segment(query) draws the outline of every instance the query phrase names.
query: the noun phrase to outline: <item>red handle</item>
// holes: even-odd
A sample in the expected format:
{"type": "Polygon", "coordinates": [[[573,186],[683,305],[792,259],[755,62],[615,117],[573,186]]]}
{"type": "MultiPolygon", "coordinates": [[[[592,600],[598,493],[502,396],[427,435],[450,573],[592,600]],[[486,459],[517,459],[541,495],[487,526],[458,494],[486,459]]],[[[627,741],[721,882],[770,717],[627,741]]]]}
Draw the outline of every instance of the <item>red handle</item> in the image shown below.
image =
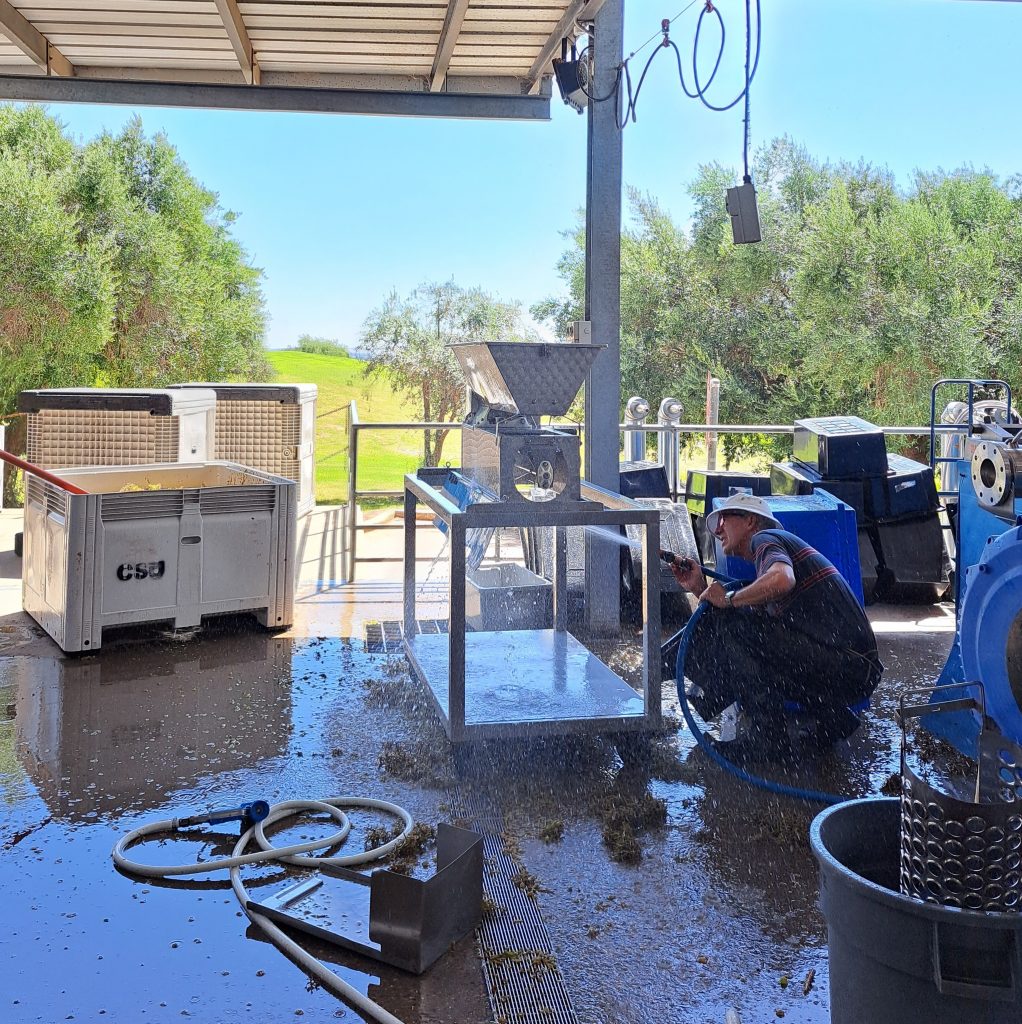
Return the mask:
{"type": "Polygon", "coordinates": [[[28,473],[38,477],[59,487],[72,494],[85,495],[89,492],[42,469],[0,448],[0,459],[28,473]]]}

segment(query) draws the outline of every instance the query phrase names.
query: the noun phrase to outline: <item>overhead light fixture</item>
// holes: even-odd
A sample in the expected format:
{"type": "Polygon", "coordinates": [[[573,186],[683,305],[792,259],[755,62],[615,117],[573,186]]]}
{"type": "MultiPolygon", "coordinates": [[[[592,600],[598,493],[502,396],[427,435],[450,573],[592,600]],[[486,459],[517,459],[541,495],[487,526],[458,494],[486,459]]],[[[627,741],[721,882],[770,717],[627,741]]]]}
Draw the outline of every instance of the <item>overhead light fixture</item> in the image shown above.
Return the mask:
{"type": "Polygon", "coordinates": [[[560,59],[556,58],[552,61],[555,76],[563,101],[581,114],[588,103],[587,87],[589,80],[589,69],[586,61],[577,59],[574,42],[571,47],[571,59],[568,60],[568,42],[566,37],[562,42],[562,54],[560,59]]]}

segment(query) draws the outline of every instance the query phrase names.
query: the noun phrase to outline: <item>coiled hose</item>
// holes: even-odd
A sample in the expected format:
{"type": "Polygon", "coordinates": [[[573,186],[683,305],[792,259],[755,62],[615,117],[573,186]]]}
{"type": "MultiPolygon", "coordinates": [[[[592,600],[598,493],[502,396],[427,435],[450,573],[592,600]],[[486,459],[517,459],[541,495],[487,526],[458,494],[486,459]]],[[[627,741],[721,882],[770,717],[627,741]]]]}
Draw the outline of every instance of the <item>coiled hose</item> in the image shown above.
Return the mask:
{"type": "Polygon", "coordinates": [[[249,908],[250,897],[241,879],[240,867],[247,864],[277,861],[305,868],[332,867],[350,867],[380,859],[397,848],[413,828],[413,819],[404,808],[386,801],[356,797],[334,797],[321,800],[292,800],[272,804],[264,820],[257,821],[242,834],[230,857],[205,862],[167,866],[151,866],[129,859],[124,853],[130,846],[156,833],[183,831],[203,818],[174,818],[148,823],[124,835],[113,848],[112,857],[116,866],[128,874],[152,878],[195,874],[228,869],[233,890],[248,918],[265,932],[270,940],[319,982],[359,1011],[380,1024],[403,1024],[399,1019],[346,982],[284,933],[274,922],[249,908]],[[403,824],[402,833],[387,843],[364,852],[344,856],[326,857],[309,856],[312,850],[341,845],[352,827],[343,807],[373,808],[396,816],[403,824]],[[279,848],[272,846],[264,834],[264,827],[290,817],[311,813],[327,813],[339,826],[339,831],[326,838],[279,848]],[[244,853],[253,838],[260,848],[258,852],[244,853]]]}
{"type": "MultiPolygon", "coordinates": [[[[709,606],[706,602],[700,602],[680,633],[676,662],[676,679],[679,703],[687,725],[701,748],[715,763],[741,780],[754,786],[775,794],[828,805],[844,802],[849,797],[814,790],[795,787],[772,781],[749,773],[725,757],[702,732],[696,723],[685,695],[684,686],[684,671],[688,645],[696,625],[709,606]]],[[[667,648],[675,641],[673,636],[663,647],[667,648]]]]}

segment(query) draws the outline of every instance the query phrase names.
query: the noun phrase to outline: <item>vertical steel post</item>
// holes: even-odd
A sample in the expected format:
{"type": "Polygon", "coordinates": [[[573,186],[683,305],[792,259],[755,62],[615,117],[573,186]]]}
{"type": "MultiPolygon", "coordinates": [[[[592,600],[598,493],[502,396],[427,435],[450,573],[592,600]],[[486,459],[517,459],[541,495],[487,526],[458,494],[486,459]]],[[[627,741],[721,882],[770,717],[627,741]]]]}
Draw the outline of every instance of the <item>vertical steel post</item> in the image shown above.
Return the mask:
{"type": "Polygon", "coordinates": [[[406,485],[404,493],[404,556],[403,577],[404,581],[403,604],[403,629],[406,642],[417,633],[416,612],[416,521],[417,497],[406,485]]]}
{"type": "Polygon", "coordinates": [[[356,405],[353,400],[349,406],[348,443],[348,564],[347,583],[353,583],[355,575],[357,535],[358,530],[357,485],[358,461],[358,417],[356,405]]]}
{"type": "MultiPolygon", "coordinates": [[[[631,462],[645,461],[646,433],[641,431],[624,431],[624,448],[625,460],[631,462]]],[[[644,425],[650,409],[649,402],[638,396],[633,396],[626,404],[624,416],[624,424],[639,425],[644,425]]]]}
{"type": "Polygon", "coordinates": [[[683,412],[683,405],[678,399],[667,397],[661,401],[658,411],[657,422],[663,429],[657,435],[658,460],[664,466],[672,499],[676,501],[680,490],[680,456],[679,435],[676,428],[680,423],[683,412]]]}
{"type": "Polygon", "coordinates": [[[554,628],[558,631],[565,631],[567,627],[567,532],[565,527],[555,527],[555,533],[553,589],[554,628]]]}
{"type": "MultiPolygon", "coordinates": [[[[712,425],[717,425],[719,421],[719,406],[720,380],[711,376],[708,371],[707,376],[706,423],[712,425]]],[[[707,469],[711,471],[716,469],[717,457],[717,444],[718,436],[716,432],[707,432],[705,436],[706,440],[707,460],[707,469]]]]}
{"type": "Polygon", "coordinates": [[[661,645],[662,639],[660,593],[660,523],[658,517],[653,523],[644,527],[643,574],[644,578],[643,599],[643,685],[645,714],[649,725],[660,726],[662,711],[661,682],[661,645]]]}
{"type": "Polygon", "coordinates": [[[466,534],[463,513],[452,515],[449,527],[450,547],[449,610],[449,625],[448,718],[450,727],[449,737],[453,743],[463,740],[465,734],[466,687],[466,630],[465,611],[466,589],[466,534]]]}
{"type": "MultiPolygon", "coordinates": [[[[589,103],[588,118],[586,232],[585,263],[585,316],[592,324],[592,342],[606,347],[595,360],[585,383],[585,476],[589,481],[617,492],[619,488],[620,404],[620,311],[622,134],[618,128],[616,102],[589,103]]],[[[611,558],[611,545],[586,533],[586,617],[590,628],[606,632],[618,628],[620,612],[620,577],[616,552],[611,558]]],[[[595,16],[593,47],[595,67],[591,93],[601,96],[612,93],[623,54],[623,0],[607,0],[595,16]]]]}

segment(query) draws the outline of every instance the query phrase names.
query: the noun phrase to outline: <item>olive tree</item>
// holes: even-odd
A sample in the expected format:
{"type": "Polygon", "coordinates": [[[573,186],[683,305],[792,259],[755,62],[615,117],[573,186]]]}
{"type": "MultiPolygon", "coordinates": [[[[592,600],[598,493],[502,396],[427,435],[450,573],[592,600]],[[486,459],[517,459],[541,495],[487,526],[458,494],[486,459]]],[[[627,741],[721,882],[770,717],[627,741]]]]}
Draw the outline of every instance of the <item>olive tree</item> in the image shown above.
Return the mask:
{"type": "MultiPolygon", "coordinates": [[[[418,404],[418,411],[426,422],[451,422],[464,410],[466,382],[448,346],[461,342],[518,341],[534,339],[534,333],[523,324],[520,304],[499,301],[479,288],[462,289],[452,281],[440,284],[430,283],[420,285],[407,297],[401,299],[395,291],[366,319],[358,345],[368,358],[365,373],[369,378],[383,376],[418,404]]],[[[425,466],[438,466],[449,429],[425,430],[423,457],[425,466]]]]}

